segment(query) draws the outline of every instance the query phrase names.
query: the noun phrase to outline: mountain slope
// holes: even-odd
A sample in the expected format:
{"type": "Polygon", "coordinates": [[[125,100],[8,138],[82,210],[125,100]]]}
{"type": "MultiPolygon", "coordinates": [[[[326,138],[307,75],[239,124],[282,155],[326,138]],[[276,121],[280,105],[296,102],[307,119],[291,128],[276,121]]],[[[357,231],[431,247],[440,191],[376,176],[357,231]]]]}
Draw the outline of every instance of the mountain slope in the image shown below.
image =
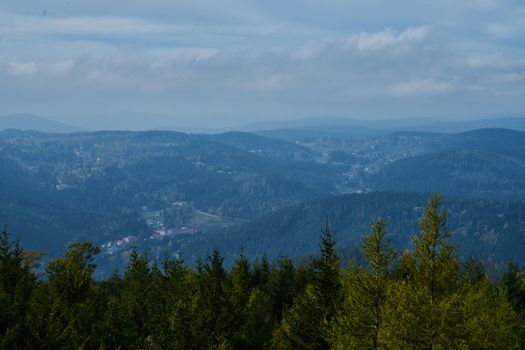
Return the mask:
{"type": "Polygon", "coordinates": [[[60,135],[9,131],[0,134],[1,169],[4,174],[0,179],[0,220],[10,225],[12,230],[21,237],[25,246],[31,249],[41,249],[59,252],[67,242],[89,239],[97,244],[129,235],[144,236],[155,230],[197,226],[200,231],[250,218],[326,194],[331,190],[331,172],[308,158],[294,157],[295,153],[308,155],[301,147],[291,144],[288,152],[276,157],[275,150],[288,145],[274,140],[268,140],[263,152],[250,152],[251,145],[264,142],[263,138],[253,135],[241,135],[242,143],[226,135],[220,141],[216,137],[169,132],[101,132],[60,135]]]}
{"type": "Polygon", "coordinates": [[[228,133],[216,135],[194,135],[164,131],[134,132],[88,132],[62,135],[17,131],[0,132],[0,223],[8,223],[28,249],[43,249],[58,253],[69,242],[88,239],[99,245],[120,241],[127,237],[134,242],[122,247],[123,257],[133,243],[151,252],[155,256],[179,251],[191,260],[203,255],[216,244],[231,257],[238,254],[242,245],[251,256],[267,253],[271,258],[283,254],[302,256],[316,252],[320,226],[328,215],[340,233],[342,247],[355,245],[376,216],[383,216],[392,224],[394,244],[402,248],[408,246],[410,234],[416,231],[415,223],[427,198],[426,194],[397,193],[393,194],[369,193],[316,200],[321,197],[349,192],[388,190],[428,193],[439,192],[472,199],[450,199],[452,228],[461,228],[465,238],[457,235],[464,253],[470,245],[477,256],[488,255],[499,263],[505,259],[505,249],[521,246],[522,206],[510,201],[525,198],[525,133],[507,130],[488,129],[453,135],[413,132],[378,135],[358,140],[315,140],[305,143],[288,142],[246,133],[228,133]],[[501,203],[479,199],[500,199],[501,203]]]}
{"type": "MultiPolygon", "coordinates": [[[[378,193],[344,195],[309,201],[253,220],[240,226],[200,237],[189,237],[181,246],[181,253],[191,260],[217,247],[231,260],[242,251],[252,258],[266,253],[271,260],[282,255],[301,256],[318,252],[321,227],[328,219],[336,231],[336,238],[339,247],[354,247],[360,244],[364,233],[368,232],[373,221],[379,218],[386,220],[392,244],[399,249],[411,248],[411,238],[418,230],[417,223],[430,195],[410,193],[376,192],[378,193]]],[[[501,267],[508,259],[513,259],[520,263],[525,263],[525,258],[522,253],[525,248],[525,228],[522,223],[525,218],[525,203],[504,203],[480,200],[467,200],[451,197],[445,197],[445,208],[449,214],[448,228],[452,231],[452,241],[459,246],[459,254],[464,257],[472,256],[501,267]]]]}
{"type": "Polygon", "coordinates": [[[504,198],[525,199],[525,132],[502,129],[482,129],[459,134],[432,136],[433,142],[427,144],[425,149],[418,155],[402,158],[384,165],[368,177],[368,186],[374,190],[413,191],[420,192],[440,192],[458,195],[491,198],[504,198]]]}

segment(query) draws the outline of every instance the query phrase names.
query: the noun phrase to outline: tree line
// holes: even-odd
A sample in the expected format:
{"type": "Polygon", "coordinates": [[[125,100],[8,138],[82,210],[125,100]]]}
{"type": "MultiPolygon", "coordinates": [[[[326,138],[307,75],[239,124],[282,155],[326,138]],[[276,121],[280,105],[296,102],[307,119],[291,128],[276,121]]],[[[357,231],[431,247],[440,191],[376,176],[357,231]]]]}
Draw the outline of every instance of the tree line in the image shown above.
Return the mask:
{"type": "Polygon", "coordinates": [[[296,264],[284,256],[271,264],[265,257],[252,262],[242,254],[229,270],[224,267],[223,258],[218,249],[189,269],[181,259],[167,258],[158,264],[149,260],[146,255],[132,252],[125,272],[100,281],[92,278],[96,267],[93,261],[99,249],[88,243],[73,244],[63,256],[51,261],[44,270],[37,269],[39,254],[23,250],[17,242],[10,242],[6,228],[0,236],[0,349],[465,349],[525,349],[525,287],[522,272],[512,263],[498,281],[489,280],[481,263],[472,259],[462,262],[457,257],[446,227],[446,215],[439,196],[432,196],[419,222],[419,231],[414,235],[412,250],[397,252],[389,245],[386,224],[376,221],[362,240],[362,254],[366,264],[358,265],[350,261],[344,269],[335,248],[335,236],[328,224],[323,227],[319,257],[296,264]]]}

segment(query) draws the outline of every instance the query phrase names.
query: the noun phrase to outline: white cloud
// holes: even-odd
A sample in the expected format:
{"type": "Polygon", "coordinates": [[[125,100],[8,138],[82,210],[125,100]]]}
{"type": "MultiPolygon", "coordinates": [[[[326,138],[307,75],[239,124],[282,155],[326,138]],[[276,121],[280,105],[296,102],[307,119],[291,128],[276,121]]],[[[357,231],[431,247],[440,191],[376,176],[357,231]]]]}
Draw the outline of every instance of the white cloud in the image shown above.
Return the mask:
{"type": "MultiPolygon", "coordinates": [[[[398,32],[390,28],[374,33],[363,32],[355,35],[297,49],[252,48],[236,49],[179,48],[154,50],[147,53],[125,49],[119,49],[109,56],[81,55],[74,59],[55,62],[11,63],[13,76],[24,74],[43,81],[52,80],[57,88],[68,86],[74,81],[77,88],[89,89],[95,86],[119,89],[130,94],[155,92],[167,96],[171,95],[210,96],[256,94],[265,91],[271,94],[278,91],[284,95],[279,97],[313,96],[317,99],[342,99],[357,100],[370,98],[385,91],[387,95],[402,97],[425,94],[444,94],[460,87],[455,83],[451,83],[455,78],[446,58],[441,57],[439,47],[434,47],[434,37],[429,26],[407,28],[398,32]]],[[[481,69],[492,62],[499,62],[504,59],[499,56],[483,60],[480,56],[472,56],[467,63],[474,68],[481,69]]]]}
{"type": "Polygon", "coordinates": [[[16,63],[10,63],[11,73],[15,76],[28,77],[32,77],[37,73],[38,69],[37,64],[34,62],[18,63],[14,62],[16,63]]]}
{"type": "Polygon", "coordinates": [[[426,39],[430,33],[430,29],[427,25],[422,27],[411,27],[398,34],[393,30],[389,28],[381,32],[373,33],[362,33],[349,39],[349,43],[355,46],[359,51],[382,50],[389,48],[394,48],[399,45],[418,43],[426,39]]]}
{"type": "Polygon", "coordinates": [[[162,24],[134,18],[104,17],[74,17],[58,18],[43,16],[26,16],[1,14],[3,33],[21,35],[19,34],[32,35],[56,35],[103,34],[133,34],[148,33],[171,32],[183,29],[182,27],[171,24],[162,24]]]}
{"type": "Polygon", "coordinates": [[[497,83],[506,84],[519,83],[524,81],[525,73],[525,58],[509,58],[504,56],[500,53],[496,54],[488,55],[482,55],[476,54],[469,57],[467,61],[467,67],[471,69],[473,73],[476,73],[478,82],[487,82],[488,86],[497,83]]]}
{"type": "Polygon", "coordinates": [[[449,93],[455,90],[455,85],[449,82],[439,81],[435,81],[431,79],[425,79],[423,80],[415,80],[398,83],[396,83],[387,90],[393,95],[402,97],[415,96],[429,94],[442,94],[449,93]]]}
{"type": "Polygon", "coordinates": [[[484,24],[484,28],[486,32],[490,35],[500,39],[505,39],[522,38],[525,33],[525,8],[516,12],[513,17],[502,19],[500,18],[496,21],[490,21],[484,24]]]}
{"type": "Polygon", "coordinates": [[[525,72],[521,73],[497,73],[489,76],[489,79],[495,82],[504,83],[510,83],[525,82],[525,72]]]}
{"type": "Polygon", "coordinates": [[[8,79],[16,83],[28,98],[53,100],[66,95],[78,104],[93,108],[90,99],[108,100],[104,108],[121,109],[142,105],[142,109],[156,109],[161,112],[175,108],[178,114],[194,109],[203,112],[206,102],[216,104],[213,112],[223,114],[259,114],[266,110],[295,110],[299,113],[323,113],[323,108],[339,114],[352,106],[360,105],[362,110],[378,108],[383,104],[369,101],[383,101],[385,107],[395,99],[409,104],[413,99],[452,96],[457,93],[486,94],[497,87],[500,92],[521,81],[524,65],[521,60],[507,57],[501,53],[491,55],[471,54],[466,56],[448,55],[441,47],[431,26],[420,26],[399,31],[389,28],[376,32],[366,32],[295,48],[184,48],[156,48],[146,52],[127,48],[118,48],[111,54],[84,54],[72,59],[49,62],[23,62],[9,61],[8,79]],[[263,109],[255,108],[261,102],[265,100],[263,109]],[[32,79],[27,83],[23,83],[22,77],[32,79]],[[235,111],[230,108],[234,103],[235,111]]]}
{"type": "Polygon", "coordinates": [[[41,15],[43,4],[34,0],[19,0],[0,5],[0,106],[15,112],[32,108],[35,113],[75,113],[79,110],[94,112],[102,110],[150,110],[181,115],[229,115],[238,119],[245,116],[335,114],[390,115],[419,114],[433,111],[438,100],[443,111],[491,112],[502,106],[521,111],[525,110],[522,100],[525,69],[525,50],[517,40],[523,32],[524,5],[518,1],[479,0],[427,2],[413,0],[391,3],[373,0],[328,0],[322,4],[312,0],[277,1],[207,0],[190,2],[182,0],[127,0],[75,2],[68,7],[58,1],[46,2],[47,15],[41,15]]]}

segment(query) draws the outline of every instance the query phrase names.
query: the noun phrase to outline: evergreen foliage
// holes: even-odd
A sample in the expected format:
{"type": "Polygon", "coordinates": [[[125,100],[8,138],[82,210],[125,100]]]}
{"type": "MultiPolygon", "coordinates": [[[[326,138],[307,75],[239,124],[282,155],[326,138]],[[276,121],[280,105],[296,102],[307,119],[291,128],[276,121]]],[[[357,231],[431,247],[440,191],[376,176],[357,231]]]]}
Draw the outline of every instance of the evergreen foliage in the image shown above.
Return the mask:
{"type": "Polygon", "coordinates": [[[481,263],[471,259],[461,264],[451,244],[440,197],[433,196],[419,222],[419,231],[413,238],[413,249],[398,255],[390,245],[385,223],[377,220],[362,241],[363,266],[351,263],[343,270],[337,253],[334,232],[328,224],[323,227],[319,257],[295,265],[285,256],[271,264],[266,257],[252,262],[243,253],[229,270],[223,266],[224,258],[217,249],[194,268],[188,268],[181,259],[166,258],[159,266],[143,254],[132,251],[125,274],[98,281],[92,277],[96,267],[93,262],[99,249],[88,243],[72,244],[62,257],[51,261],[41,277],[34,270],[38,254],[26,252],[16,243],[10,242],[6,228],[0,235],[0,349],[522,349],[525,345],[525,287],[522,273],[517,265],[511,263],[500,281],[490,281],[481,263]]]}
{"type": "Polygon", "coordinates": [[[344,297],[340,305],[339,311],[334,323],[334,347],[338,349],[356,348],[361,349],[375,349],[384,348],[384,315],[387,297],[391,267],[395,257],[395,253],[389,246],[385,238],[387,234],[384,222],[378,221],[372,225],[372,233],[364,237],[362,250],[368,264],[368,269],[356,269],[352,265],[348,268],[344,290],[344,297]]]}

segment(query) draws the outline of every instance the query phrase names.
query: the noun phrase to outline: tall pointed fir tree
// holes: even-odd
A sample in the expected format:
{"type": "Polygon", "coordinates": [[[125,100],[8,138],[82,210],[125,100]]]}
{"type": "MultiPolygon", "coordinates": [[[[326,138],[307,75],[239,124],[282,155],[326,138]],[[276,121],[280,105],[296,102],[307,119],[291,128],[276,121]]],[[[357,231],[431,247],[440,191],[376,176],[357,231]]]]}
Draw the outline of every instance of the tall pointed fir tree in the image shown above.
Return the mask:
{"type": "Polygon", "coordinates": [[[446,316],[441,313],[440,303],[456,289],[458,275],[458,266],[453,247],[449,243],[450,232],[445,229],[447,218],[445,211],[441,209],[442,199],[436,195],[431,197],[419,223],[420,232],[413,239],[414,249],[413,253],[402,258],[402,265],[405,270],[404,277],[393,289],[393,298],[390,303],[388,314],[390,326],[388,331],[391,344],[387,344],[389,348],[410,349],[434,349],[439,348],[442,341],[448,335],[444,332],[441,321],[446,316]]]}
{"type": "Polygon", "coordinates": [[[387,233],[385,225],[381,220],[373,224],[371,234],[365,235],[362,246],[362,251],[368,265],[367,270],[349,266],[343,289],[343,297],[333,324],[334,339],[333,346],[336,349],[386,349],[384,322],[385,306],[387,301],[391,266],[395,257],[394,251],[390,247],[385,237],[387,233]]]}
{"type": "Polygon", "coordinates": [[[279,329],[275,332],[273,342],[275,349],[329,349],[330,347],[331,321],[335,313],[335,306],[339,297],[341,285],[339,258],[335,249],[334,233],[327,223],[322,229],[321,256],[314,263],[314,280],[307,284],[303,292],[295,298],[290,309],[285,313],[279,329]]]}
{"type": "Polygon", "coordinates": [[[30,265],[25,257],[26,255],[17,242],[13,244],[9,241],[6,225],[0,234],[0,349],[31,348],[35,346],[35,340],[31,331],[27,323],[27,316],[29,312],[29,302],[36,282],[34,274],[30,270],[30,265]]]}

